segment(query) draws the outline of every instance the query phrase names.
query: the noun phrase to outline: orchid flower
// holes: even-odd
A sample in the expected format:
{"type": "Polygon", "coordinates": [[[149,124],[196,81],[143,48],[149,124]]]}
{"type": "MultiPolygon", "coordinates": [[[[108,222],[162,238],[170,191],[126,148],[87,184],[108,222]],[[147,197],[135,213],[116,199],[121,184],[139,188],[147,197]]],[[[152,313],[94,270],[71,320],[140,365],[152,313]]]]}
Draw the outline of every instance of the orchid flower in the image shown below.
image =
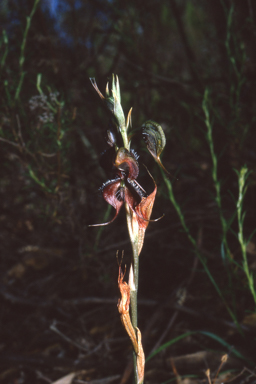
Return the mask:
{"type": "Polygon", "coordinates": [[[139,226],[146,229],[150,218],[157,189],[156,184],[154,191],[148,196],[146,196],[146,192],[136,180],[139,174],[138,155],[133,151],[129,152],[126,148],[120,147],[117,152],[114,164],[114,168],[116,172],[116,178],[108,181],[101,187],[103,197],[107,203],[114,207],[116,211],[113,219],[106,223],[91,225],[94,226],[103,226],[109,224],[115,220],[124,202],[126,203],[130,209],[135,215],[139,224],[139,226]]]}

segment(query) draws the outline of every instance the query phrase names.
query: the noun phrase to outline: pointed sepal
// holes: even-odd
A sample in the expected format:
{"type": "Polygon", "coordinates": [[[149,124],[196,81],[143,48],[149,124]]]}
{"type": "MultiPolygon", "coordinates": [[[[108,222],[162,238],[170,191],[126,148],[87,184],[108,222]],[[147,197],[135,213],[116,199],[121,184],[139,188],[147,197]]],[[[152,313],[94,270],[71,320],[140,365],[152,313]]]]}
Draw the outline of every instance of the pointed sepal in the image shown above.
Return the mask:
{"type": "Polygon", "coordinates": [[[115,220],[123,204],[124,200],[124,191],[121,185],[121,179],[115,179],[113,180],[109,180],[108,182],[104,183],[102,187],[101,188],[104,200],[109,204],[116,210],[115,215],[109,222],[98,224],[89,225],[90,227],[103,226],[109,225],[111,223],[115,220]]]}

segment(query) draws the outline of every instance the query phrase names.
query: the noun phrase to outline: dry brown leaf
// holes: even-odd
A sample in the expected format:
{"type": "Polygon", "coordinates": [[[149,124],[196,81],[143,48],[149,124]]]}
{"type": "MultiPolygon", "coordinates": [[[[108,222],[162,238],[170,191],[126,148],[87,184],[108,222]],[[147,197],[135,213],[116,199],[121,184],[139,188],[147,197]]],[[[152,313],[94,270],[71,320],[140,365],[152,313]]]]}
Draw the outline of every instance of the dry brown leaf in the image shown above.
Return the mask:
{"type": "MultiPolygon", "coordinates": [[[[180,375],[188,373],[197,373],[200,371],[206,371],[206,369],[210,369],[212,373],[219,368],[223,354],[218,352],[204,351],[199,351],[194,353],[173,357],[166,360],[167,364],[171,365],[171,360],[173,361],[180,375]]],[[[227,362],[225,364],[225,370],[242,367],[242,364],[240,360],[234,357],[229,357],[227,362]]]]}
{"type": "Polygon", "coordinates": [[[241,322],[245,325],[253,327],[256,327],[256,313],[252,313],[244,317],[243,321],[241,322]]]}
{"type": "Polygon", "coordinates": [[[7,273],[7,277],[12,278],[21,279],[26,271],[27,268],[26,267],[23,263],[16,263],[7,273]]]}
{"type": "Polygon", "coordinates": [[[28,268],[26,267],[31,267],[36,270],[40,270],[45,268],[52,262],[53,262],[55,258],[61,258],[63,255],[63,249],[47,248],[40,248],[37,246],[28,245],[28,246],[23,247],[18,250],[19,253],[24,254],[21,261],[15,264],[7,273],[7,278],[12,278],[21,279],[24,275],[28,268]]]}
{"type": "Polygon", "coordinates": [[[55,344],[47,346],[43,351],[42,354],[45,356],[50,356],[54,353],[57,353],[61,351],[61,347],[62,348],[60,343],[55,343],[55,344]]]}
{"type": "Polygon", "coordinates": [[[34,227],[31,221],[29,220],[25,220],[25,225],[29,231],[33,231],[34,229],[34,227]]]}
{"type": "Polygon", "coordinates": [[[77,373],[72,372],[74,373],[71,373],[61,378],[56,381],[52,382],[52,384],[71,384],[74,378],[77,374],[77,373]]]}
{"type": "Polygon", "coordinates": [[[234,376],[234,374],[230,372],[224,372],[220,374],[219,374],[217,378],[215,379],[214,384],[223,384],[223,383],[231,381],[234,376]]]}
{"type": "Polygon", "coordinates": [[[31,267],[35,269],[35,270],[39,270],[43,269],[48,266],[50,261],[48,256],[44,255],[35,255],[37,256],[32,256],[26,257],[24,261],[26,265],[31,267]]]}
{"type": "Polygon", "coordinates": [[[189,378],[185,378],[180,382],[183,384],[198,384],[198,380],[189,378]]]}
{"type": "Polygon", "coordinates": [[[106,333],[110,328],[110,324],[106,324],[108,325],[100,326],[96,326],[91,329],[89,333],[91,334],[89,335],[95,335],[101,333],[106,333]]]}

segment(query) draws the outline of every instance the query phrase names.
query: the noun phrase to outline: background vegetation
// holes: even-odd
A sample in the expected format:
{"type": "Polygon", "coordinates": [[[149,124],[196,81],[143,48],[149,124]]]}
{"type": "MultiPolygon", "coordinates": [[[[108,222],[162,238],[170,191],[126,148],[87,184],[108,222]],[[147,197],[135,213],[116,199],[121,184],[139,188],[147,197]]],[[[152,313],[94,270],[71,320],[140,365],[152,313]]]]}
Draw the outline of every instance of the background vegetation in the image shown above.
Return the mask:
{"type": "MultiPolygon", "coordinates": [[[[113,214],[98,192],[99,187],[110,177],[100,165],[101,154],[106,148],[105,132],[108,126],[108,116],[88,78],[94,76],[101,91],[113,73],[118,74],[121,85],[122,103],[125,113],[133,106],[133,126],[139,128],[145,120],[152,119],[161,124],[168,139],[162,160],[173,176],[171,185],[142,146],[139,135],[134,149],[140,154],[140,162],[147,164],[159,187],[152,218],[165,214],[164,219],[149,225],[140,261],[139,324],[147,357],[154,355],[146,364],[145,383],[166,383],[172,381],[206,381],[205,371],[208,367],[213,378],[224,354],[228,353],[228,359],[219,376],[222,382],[235,376],[237,381],[250,377],[254,380],[255,357],[256,297],[253,279],[256,267],[255,226],[256,90],[256,4],[250,0],[169,0],[140,2],[136,1],[105,0],[2,0],[0,6],[1,37],[0,42],[0,187],[1,307],[0,382],[5,383],[41,383],[52,382],[71,373],[64,383],[89,383],[131,382],[131,347],[120,322],[116,306],[118,293],[117,283],[118,267],[115,258],[116,250],[124,249],[129,261],[130,251],[124,211],[111,226],[90,229],[87,225],[106,221],[113,214]]],[[[152,182],[141,165],[140,182],[148,191],[152,186],[152,182]]]]}

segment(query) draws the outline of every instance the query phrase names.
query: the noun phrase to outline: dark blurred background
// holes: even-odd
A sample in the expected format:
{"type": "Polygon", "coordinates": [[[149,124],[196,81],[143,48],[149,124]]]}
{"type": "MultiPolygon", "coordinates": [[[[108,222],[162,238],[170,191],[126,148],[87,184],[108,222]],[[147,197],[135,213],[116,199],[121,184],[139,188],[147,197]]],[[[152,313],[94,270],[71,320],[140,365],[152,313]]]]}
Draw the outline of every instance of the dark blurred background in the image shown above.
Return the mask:
{"type": "MultiPolygon", "coordinates": [[[[198,260],[171,202],[159,168],[147,151],[139,134],[134,138],[132,146],[140,156],[140,184],[150,193],[154,188],[142,163],[146,164],[159,187],[152,215],[153,219],[165,214],[162,220],[149,224],[140,260],[139,323],[147,356],[154,347],[189,331],[206,330],[241,352],[247,360],[243,363],[250,368],[249,360],[255,359],[255,307],[242,266],[242,258],[237,236],[236,202],[238,197],[238,179],[234,169],[238,170],[246,164],[251,173],[244,203],[244,235],[248,240],[255,227],[255,188],[256,28],[256,3],[251,0],[153,0],[143,1],[97,0],[0,0],[1,43],[0,48],[0,226],[1,272],[0,293],[1,309],[0,380],[4,383],[49,383],[71,372],[78,372],[73,383],[98,383],[98,379],[106,378],[104,383],[118,382],[129,365],[131,347],[121,324],[116,306],[118,296],[116,251],[124,250],[124,264],[129,264],[131,255],[124,209],[113,223],[106,227],[91,228],[87,225],[108,221],[114,216],[114,210],[108,208],[99,191],[102,184],[110,177],[100,165],[101,154],[108,147],[105,138],[110,118],[88,78],[95,78],[102,94],[113,73],[119,76],[123,108],[126,116],[131,106],[133,127],[138,128],[148,119],[158,122],[165,132],[167,144],[162,156],[163,163],[170,172],[175,196],[191,234],[196,240],[202,256],[222,295],[234,313],[237,323],[232,319],[205,270],[198,260]],[[223,216],[231,222],[227,235],[232,262],[226,260],[223,250],[223,234],[212,175],[212,161],[202,105],[205,90],[208,90],[208,107],[212,129],[214,150],[218,161],[218,179],[220,183],[223,216]]],[[[178,365],[169,362],[170,357],[211,350],[229,352],[215,340],[194,335],[165,350],[146,365],[146,383],[168,382],[176,376],[178,365]]],[[[250,273],[254,274],[256,268],[254,235],[246,246],[250,273]]],[[[209,357],[203,369],[193,357],[194,366],[184,373],[196,374],[196,380],[204,380],[203,372],[213,359],[209,357]]],[[[231,368],[239,371],[240,363],[236,361],[231,368]]]]}

